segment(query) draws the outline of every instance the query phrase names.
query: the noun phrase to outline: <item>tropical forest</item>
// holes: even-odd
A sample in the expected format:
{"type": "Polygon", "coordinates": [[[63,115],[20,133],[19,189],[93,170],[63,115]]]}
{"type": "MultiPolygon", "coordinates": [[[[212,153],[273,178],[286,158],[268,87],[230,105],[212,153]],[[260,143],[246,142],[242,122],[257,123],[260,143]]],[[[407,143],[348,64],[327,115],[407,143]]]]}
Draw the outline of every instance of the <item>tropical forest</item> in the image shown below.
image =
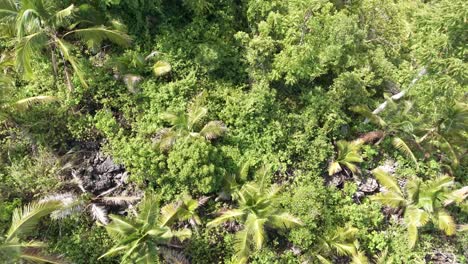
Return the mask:
{"type": "Polygon", "coordinates": [[[0,0],[0,264],[52,263],[57,264],[373,264],[468,263],[468,2],[464,0],[0,0]]]}

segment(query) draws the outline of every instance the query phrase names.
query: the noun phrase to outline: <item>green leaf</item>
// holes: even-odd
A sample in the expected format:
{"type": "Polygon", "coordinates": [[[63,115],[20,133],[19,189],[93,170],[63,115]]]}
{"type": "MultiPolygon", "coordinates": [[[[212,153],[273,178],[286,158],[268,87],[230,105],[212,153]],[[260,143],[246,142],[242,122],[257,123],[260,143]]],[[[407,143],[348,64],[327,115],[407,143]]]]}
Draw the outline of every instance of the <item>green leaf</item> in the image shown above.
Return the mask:
{"type": "Polygon", "coordinates": [[[419,170],[419,166],[417,160],[415,156],[409,147],[401,138],[397,137],[395,137],[392,142],[392,143],[396,148],[413,161],[415,165],[417,170],[419,170]]]}
{"type": "Polygon", "coordinates": [[[444,231],[446,235],[448,235],[450,236],[455,234],[456,229],[456,225],[452,217],[444,210],[440,210],[438,213],[437,217],[438,227],[439,229],[444,231]]]}
{"type": "Polygon", "coordinates": [[[8,241],[16,237],[30,233],[36,226],[39,222],[41,218],[45,216],[62,207],[62,203],[55,201],[50,201],[46,202],[38,203],[33,203],[26,205],[21,209],[17,207],[13,212],[12,222],[10,228],[7,233],[6,240],[8,241]]]}
{"type": "Polygon", "coordinates": [[[232,209],[234,210],[229,210],[222,213],[222,215],[211,221],[207,223],[207,227],[213,227],[223,223],[227,221],[229,221],[242,216],[245,214],[242,210],[236,209],[232,209]]]}
{"type": "Polygon", "coordinates": [[[382,185],[390,191],[397,193],[400,197],[404,196],[396,180],[391,176],[380,168],[375,168],[372,172],[380,184],[382,185]]]}
{"type": "Polygon", "coordinates": [[[154,65],[153,67],[153,71],[156,77],[157,76],[163,76],[171,72],[172,68],[170,64],[166,62],[162,61],[157,61],[154,65]]]}
{"type": "Polygon", "coordinates": [[[104,40],[108,40],[120,46],[125,47],[129,47],[131,40],[130,36],[125,33],[120,31],[107,28],[103,26],[93,27],[73,30],[65,34],[64,37],[74,35],[86,42],[88,47],[95,50],[99,48],[104,40]]]}

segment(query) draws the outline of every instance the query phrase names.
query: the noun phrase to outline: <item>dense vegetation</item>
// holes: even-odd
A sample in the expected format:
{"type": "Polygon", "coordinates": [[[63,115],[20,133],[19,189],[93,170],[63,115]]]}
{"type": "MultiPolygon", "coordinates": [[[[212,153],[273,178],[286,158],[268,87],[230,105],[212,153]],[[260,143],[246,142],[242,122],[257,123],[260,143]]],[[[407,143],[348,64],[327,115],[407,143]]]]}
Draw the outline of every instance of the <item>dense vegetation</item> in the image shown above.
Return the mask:
{"type": "Polygon", "coordinates": [[[467,92],[467,3],[462,0],[232,0],[0,0],[0,263],[8,263],[380,263],[464,263],[468,262],[467,92]]]}

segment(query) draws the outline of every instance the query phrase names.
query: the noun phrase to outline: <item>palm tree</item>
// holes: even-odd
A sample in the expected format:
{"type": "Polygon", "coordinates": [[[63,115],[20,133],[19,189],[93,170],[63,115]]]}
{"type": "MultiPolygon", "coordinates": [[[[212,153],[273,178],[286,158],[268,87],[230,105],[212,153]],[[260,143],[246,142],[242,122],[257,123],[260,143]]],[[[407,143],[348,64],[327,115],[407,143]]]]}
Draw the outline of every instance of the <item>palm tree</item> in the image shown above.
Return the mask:
{"type": "Polygon", "coordinates": [[[99,258],[122,254],[121,263],[156,263],[160,253],[161,254],[174,257],[175,253],[169,249],[173,240],[177,238],[183,241],[191,236],[191,231],[185,228],[180,230],[172,230],[170,226],[179,219],[166,215],[164,210],[158,211],[158,202],[156,198],[152,196],[147,196],[141,204],[140,211],[135,217],[125,219],[119,216],[114,215],[110,215],[112,222],[105,227],[110,236],[116,241],[116,245],[99,258]]]}
{"type": "Polygon", "coordinates": [[[58,60],[62,60],[63,71],[69,91],[73,89],[69,66],[71,67],[83,86],[87,87],[83,72],[77,59],[73,56],[72,51],[75,47],[70,41],[77,39],[84,41],[89,48],[93,49],[97,49],[104,40],[109,40],[119,45],[126,46],[130,43],[130,37],[124,33],[118,30],[111,29],[103,25],[92,25],[89,20],[80,20],[76,14],[78,9],[73,4],[63,9],[60,1],[48,0],[0,0],[0,25],[4,31],[10,32],[15,39],[15,46],[16,64],[20,72],[24,73],[25,77],[29,77],[33,75],[32,62],[34,58],[49,53],[54,75],[57,78],[59,65],[58,60]]]}
{"type": "Polygon", "coordinates": [[[373,173],[381,185],[385,187],[387,191],[373,196],[372,199],[390,207],[396,208],[400,208],[404,210],[404,221],[408,229],[409,244],[412,249],[414,247],[418,237],[418,228],[424,226],[430,221],[436,225],[438,229],[443,230],[447,236],[454,235],[456,228],[455,221],[444,208],[455,202],[460,203],[465,199],[468,194],[468,188],[464,187],[454,191],[449,188],[454,185],[453,179],[447,176],[443,176],[436,179],[423,182],[418,178],[410,180],[406,183],[405,191],[402,190],[395,179],[379,168],[373,171],[373,173]]]}
{"type": "Polygon", "coordinates": [[[415,138],[414,131],[414,125],[408,114],[412,107],[412,102],[406,101],[403,109],[398,108],[394,102],[390,99],[388,99],[388,103],[394,111],[395,112],[389,116],[393,117],[385,121],[379,116],[371,111],[367,106],[363,105],[356,106],[349,108],[353,111],[363,116],[368,120],[383,130],[383,133],[380,140],[382,140],[388,135],[393,136],[392,145],[397,149],[413,161],[417,170],[419,167],[417,159],[407,142],[412,142],[420,148],[419,144],[413,139],[415,138]]]}
{"type": "Polygon", "coordinates": [[[328,259],[327,256],[331,255],[335,252],[341,256],[349,256],[353,259],[352,263],[358,264],[359,263],[368,263],[367,257],[363,253],[359,251],[359,244],[357,240],[356,236],[358,229],[348,225],[344,227],[340,227],[320,239],[320,244],[317,251],[316,256],[319,261],[324,264],[329,264],[334,263],[328,259]]]}
{"type": "Polygon", "coordinates": [[[246,183],[237,194],[238,208],[225,211],[217,218],[207,224],[208,227],[213,227],[228,221],[235,220],[243,224],[243,229],[236,234],[236,256],[235,254],[236,263],[246,263],[252,249],[258,250],[262,248],[264,244],[267,235],[266,228],[283,229],[288,229],[302,225],[301,221],[290,214],[279,209],[276,204],[276,200],[280,189],[278,186],[274,185],[269,188],[265,188],[261,185],[254,183],[246,183]]]}
{"type": "Polygon", "coordinates": [[[62,207],[62,203],[55,201],[48,202],[33,203],[26,205],[22,208],[16,208],[13,213],[11,225],[6,235],[2,238],[0,238],[0,258],[8,263],[22,263],[22,261],[44,263],[62,263],[59,258],[41,254],[40,249],[44,247],[43,243],[36,241],[30,241],[26,242],[22,240],[34,230],[41,219],[56,210],[62,207]]]}
{"type": "Polygon", "coordinates": [[[198,208],[206,203],[210,197],[202,197],[197,200],[193,199],[190,195],[184,195],[179,201],[167,204],[161,210],[163,219],[161,221],[162,224],[165,225],[176,220],[183,221],[188,221],[191,226],[196,229],[198,225],[201,225],[201,220],[199,216],[196,212],[198,208]]]}
{"type": "Polygon", "coordinates": [[[332,175],[339,172],[343,170],[347,173],[344,169],[345,168],[349,169],[353,174],[359,173],[359,168],[353,163],[358,163],[363,162],[363,158],[361,156],[359,152],[363,142],[360,140],[349,142],[341,140],[337,142],[338,155],[336,159],[332,162],[330,164],[328,169],[329,175],[332,175]]]}
{"type": "Polygon", "coordinates": [[[168,151],[175,143],[178,139],[202,136],[207,140],[213,140],[219,137],[225,133],[227,129],[223,122],[217,120],[206,123],[201,129],[196,132],[201,122],[208,112],[206,108],[201,106],[201,102],[203,98],[203,94],[200,94],[186,113],[174,113],[166,112],[160,117],[173,126],[165,128],[158,132],[154,140],[155,145],[162,151],[168,151]]]}

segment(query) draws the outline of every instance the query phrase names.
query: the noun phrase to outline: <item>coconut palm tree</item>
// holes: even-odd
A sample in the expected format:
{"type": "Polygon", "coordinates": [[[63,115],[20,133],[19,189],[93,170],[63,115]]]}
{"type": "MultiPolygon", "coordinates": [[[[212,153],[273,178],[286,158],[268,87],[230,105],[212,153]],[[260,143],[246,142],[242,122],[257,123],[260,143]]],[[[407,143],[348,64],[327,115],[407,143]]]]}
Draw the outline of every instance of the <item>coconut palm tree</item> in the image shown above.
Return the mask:
{"type": "Polygon", "coordinates": [[[436,179],[423,182],[418,178],[411,179],[406,184],[405,191],[402,190],[395,179],[379,168],[373,171],[373,173],[381,185],[382,185],[388,190],[372,197],[372,199],[385,205],[395,208],[400,208],[404,210],[404,221],[408,229],[408,234],[409,244],[411,248],[415,246],[418,236],[418,228],[424,226],[430,221],[439,229],[445,232],[446,235],[453,235],[456,230],[456,225],[454,220],[450,214],[444,208],[453,203],[460,203],[468,196],[468,188],[466,187],[456,190],[450,190],[454,183],[453,178],[447,176],[443,176],[436,179]]]}
{"type": "Polygon", "coordinates": [[[207,224],[208,227],[213,227],[221,224],[225,222],[235,220],[243,224],[243,229],[237,232],[235,247],[236,253],[235,257],[236,263],[246,263],[252,249],[259,250],[263,247],[267,236],[266,228],[281,229],[283,230],[302,225],[302,223],[299,219],[284,211],[278,208],[276,201],[280,188],[275,185],[268,188],[256,183],[247,183],[238,191],[237,196],[238,208],[225,211],[218,217],[207,224]]]}
{"type": "Polygon", "coordinates": [[[357,240],[356,236],[358,229],[353,227],[349,225],[344,226],[346,227],[341,227],[334,230],[330,233],[326,234],[323,238],[320,239],[320,244],[318,248],[317,252],[315,256],[321,263],[325,264],[329,264],[334,263],[327,257],[336,253],[341,256],[347,256],[352,257],[352,263],[356,264],[361,263],[368,263],[367,257],[363,253],[359,251],[359,244],[357,240]]]}
{"type": "Polygon", "coordinates": [[[43,243],[36,241],[24,241],[23,239],[34,230],[41,219],[56,210],[62,207],[62,203],[55,201],[48,202],[33,203],[23,206],[23,208],[17,208],[13,211],[13,215],[11,225],[6,235],[0,239],[0,258],[7,263],[21,263],[25,262],[50,263],[63,263],[60,259],[56,257],[43,255],[40,249],[44,247],[43,243]]]}
{"type": "Polygon", "coordinates": [[[71,67],[83,86],[87,87],[83,71],[77,59],[73,54],[74,46],[71,41],[78,40],[83,41],[90,49],[97,49],[105,39],[126,47],[130,42],[130,37],[124,33],[118,30],[112,29],[103,25],[95,25],[88,20],[80,19],[77,15],[79,9],[73,5],[63,8],[61,1],[47,0],[0,0],[0,25],[4,31],[11,33],[15,43],[15,50],[16,64],[19,72],[23,72],[26,78],[31,77],[33,73],[32,66],[32,61],[36,58],[48,54],[53,70],[54,76],[57,77],[59,69],[59,60],[62,62],[63,71],[69,91],[73,89],[71,77],[71,67]]]}
{"type": "Polygon", "coordinates": [[[328,169],[329,175],[332,175],[339,172],[343,170],[347,173],[344,169],[345,168],[349,169],[353,174],[359,173],[359,168],[354,164],[357,163],[363,162],[363,158],[361,156],[359,152],[363,142],[359,140],[349,142],[341,140],[337,142],[337,152],[338,150],[337,158],[332,162],[330,164],[328,169]]]}
{"type": "Polygon", "coordinates": [[[196,211],[199,207],[204,205],[208,201],[210,197],[204,196],[197,200],[193,199],[190,195],[184,195],[181,199],[175,202],[168,204],[161,208],[162,216],[161,222],[164,226],[167,223],[173,222],[177,220],[180,221],[187,221],[197,231],[197,226],[201,225],[201,220],[199,216],[196,211]]]}
{"type": "Polygon", "coordinates": [[[100,258],[121,254],[121,263],[156,263],[160,254],[174,258],[175,252],[170,250],[171,244],[176,238],[182,241],[190,237],[192,232],[188,229],[172,230],[170,226],[179,219],[167,215],[164,210],[159,211],[157,198],[151,196],[146,196],[140,207],[140,211],[135,217],[125,218],[114,215],[110,215],[112,222],[105,227],[110,236],[116,241],[116,245],[103,255],[100,258]]]}
{"type": "Polygon", "coordinates": [[[167,112],[161,115],[162,119],[172,125],[171,127],[165,128],[158,132],[154,140],[155,145],[162,151],[168,151],[175,143],[179,139],[201,136],[207,140],[212,140],[216,139],[225,133],[227,129],[223,122],[217,120],[208,122],[199,131],[197,128],[201,127],[201,122],[208,112],[208,110],[200,104],[203,98],[203,94],[200,94],[191,106],[186,113],[175,113],[167,112]]]}
{"type": "Polygon", "coordinates": [[[392,143],[396,149],[397,149],[410,159],[412,160],[418,170],[419,168],[417,159],[407,142],[412,142],[419,148],[421,148],[414,139],[415,138],[413,120],[410,120],[409,112],[412,108],[412,103],[405,100],[403,109],[398,108],[394,102],[390,99],[387,100],[388,104],[393,111],[390,118],[384,121],[381,117],[373,113],[367,106],[361,105],[352,107],[349,109],[367,118],[372,123],[376,125],[383,130],[383,133],[380,140],[389,135],[393,137],[392,143]]]}

